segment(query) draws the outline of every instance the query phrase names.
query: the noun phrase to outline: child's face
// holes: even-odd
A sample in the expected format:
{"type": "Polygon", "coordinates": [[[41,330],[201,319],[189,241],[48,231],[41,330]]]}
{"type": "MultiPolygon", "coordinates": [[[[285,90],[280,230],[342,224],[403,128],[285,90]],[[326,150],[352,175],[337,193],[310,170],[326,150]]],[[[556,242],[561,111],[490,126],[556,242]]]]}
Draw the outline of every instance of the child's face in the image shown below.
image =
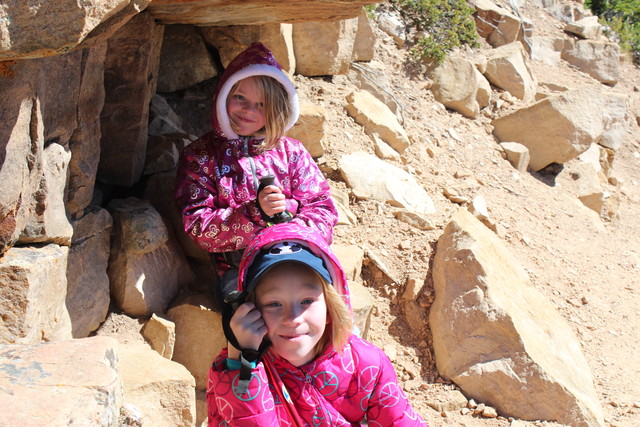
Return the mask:
{"type": "Polygon", "coordinates": [[[264,100],[262,92],[254,77],[250,77],[240,81],[234,91],[229,95],[227,103],[227,112],[230,119],[236,126],[236,132],[242,136],[253,136],[265,126],[265,117],[263,109],[264,100]]]}
{"type": "Polygon", "coordinates": [[[295,366],[301,366],[311,361],[314,356],[314,348],[323,336],[328,321],[326,305],[323,292],[322,284],[315,274],[304,268],[293,264],[269,274],[262,279],[256,289],[256,302],[268,329],[267,335],[272,343],[272,348],[277,354],[286,359],[295,366]]]}

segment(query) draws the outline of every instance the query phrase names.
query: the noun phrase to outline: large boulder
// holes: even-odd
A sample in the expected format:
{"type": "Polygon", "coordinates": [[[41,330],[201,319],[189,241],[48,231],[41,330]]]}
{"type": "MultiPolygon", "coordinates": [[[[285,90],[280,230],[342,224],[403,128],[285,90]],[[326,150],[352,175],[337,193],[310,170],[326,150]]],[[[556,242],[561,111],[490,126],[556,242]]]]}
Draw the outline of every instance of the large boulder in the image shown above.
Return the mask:
{"type": "Polygon", "coordinates": [[[193,294],[180,301],[166,313],[175,325],[175,342],[173,360],[185,366],[195,379],[196,389],[201,390],[206,390],[209,369],[214,359],[227,344],[222,327],[221,315],[215,311],[215,302],[211,294],[193,294]]]}
{"type": "Polygon", "coordinates": [[[71,338],[71,322],[65,303],[67,288],[66,272],[68,252],[68,248],[52,244],[41,247],[13,247],[0,258],[0,314],[0,343],[17,344],[30,344],[71,338]]]}
{"type": "Polygon", "coordinates": [[[238,25],[207,27],[201,29],[204,39],[217,50],[223,67],[226,68],[231,61],[241,52],[247,48],[254,42],[261,42],[272,52],[276,60],[283,70],[291,75],[295,72],[296,64],[293,48],[293,29],[292,24],[273,23],[260,25],[238,25]]]}
{"type": "Polygon", "coordinates": [[[117,426],[123,397],[122,382],[119,376],[118,347],[116,340],[110,337],[93,337],[76,340],[66,340],[35,345],[0,345],[0,388],[2,395],[0,402],[0,417],[4,426],[35,426],[90,425],[117,426]]]}
{"type": "Polygon", "coordinates": [[[101,115],[101,153],[98,171],[98,179],[103,182],[116,185],[131,186],[139,180],[143,172],[148,133],[149,104],[156,91],[160,54],[164,27],[156,24],[152,16],[145,12],[137,15],[109,39],[105,67],[104,83],[106,96],[101,115]]]}
{"type": "Polygon", "coordinates": [[[348,185],[358,197],[369,198],[388,203],[393,206],[402,207],[412,212],[423,214],[430,214],[436,211],[433,202],[429,196],[412,175],[401,169],[389,164],[373,155],[363,152],[356,152],[343,156],[339,161],[339,169],[348,185]]]}
{"type": "Polygon", "coordinates": [[[493,49],[488,55],[486,68],[484,75],[491,83],[500,88],[507,91],[513,96],[526,102],[533,100],[535,96],[537,88],[537,83],[535,78],[527,63],[528,59],[528,55],[520,42],[515,42],[493,49]]]}
{"type": "Polygon", "coordinates": [[[409,144],[409,140],[406,132],[396,117],[386,105],[369,92],[365,90],[359,90],[348,95],[346,99],[348,103],[345,107],[348,114],[359,124],[364,127],[364,131],[369,135],[376,134],[398,152],[402,154],[409,144]]]}
{"type": "Polygon", "coordinates": [[[352,59],[354,61],[370,61],[373,59],[375,50],[376,38],[370,21],[364,8],[362,8],[359,16],[358,17],[358,25],[354,43],[352,59]]]}
{"type": "Polygon", "coordinates": [[[617,148],[623,143],[625,124],[628,108],[626,96],[619,94],[605,92],[601,87],[587,87],[576,90],[568,91],[542,100],[528,107],[516,111],[493,121],[494,134],[501,142],[518,142],[529,148],[530,158],[530,167],[537,171],[554,162],[561,163],[569,161],[588,149],[592,142],[600,143],[610,148],[617,148]]]}
{"type": "Polygon", "coordinates": [[[313,76],[347,74],[353,54],[354,43],[358,27],[358,18],[331,22],[306,22],[293,25],[293,44],[296,61],[296,73],[306,76],[313,76]]]}
{"type": "Polygon", "coordinates": [[[371,0],[275,0],[267,1],[261,0],[239,2],[235,0],[192,0],[178,4],[164,1],[154,1],[147,7],[157,20],[164,24],[191,24],[205,26],[251,25],[283,22],[288,23],[316,21],[332,21],[357,17],[363,5],[375,3],[371,0]]]}
{"type": "Polygon", "coordinates": [[[73,221],[74,235],[71,248],[69,252],[66,275],[68,284],[66,298],[66,304],[71,320],[73,338],[79,338],[86,337],[100,325],[106,318],[110,302],[109,281],[107,271],[110,249],[110,242],[112,226],[112,219],[107,210],[97,207],[92,207],[82,218],[73,221]]]}
{"type": "Polygon", "coordinates": [[[488,82],[473,64],[465,59],[447,56],[448,57],[429,74],[434,83],[431,89],[436,100],[441,103],[446,107],[458,112],[466,117],[473,118],[477,117],[480,110],[488,105],[490,100],[491,88],[488,82]]]}
{"type": "Polygon", "coordinates": [[[603,31],[603,26],[599,24],[599,20],[597,16],[590,16],[581,19],[577,21],[571,22],[566,25],[564,29],[565,32],[575,35],[583,39],[589,39],[596,40],[602,35],[603,31]]]}
{"type": "Polygon", "coordinates": [[[605,84],[613,86],[618,82],[620,75],[620,49],[618,44],[601,41],[567,39],[561,54],[562,59],[586,73],[595,79],[605,84]]]}
{"type": "Polygon", "coordinates": [[[151,0],[90,0],[79,3],[74,0],[61,0],[54,2],[38,2],[36,8],[22,2],[5,3],[0,13],[0,50],[0,61],[61,55],[66,53],[83,42],[97,39],[104,40],[114,31],[146,7],[151,0]]]}
{"type": "Polygon", "coordinates": [[[549,420],[569,425],[604,426],[602,413],[589,368],[577,340],[568,324],[542,295],[530,285],[527,274],[496,235],[465,209],[460,209],[454,215],[439,239],[433,265],[435,300],[430,311],[430,322],[437,368],[441,375],[454,381],[467,396],[495,407],[502,415],[527,420],[549,420]]]}
{"type": "Polygon", "coordinates": [[[110,279],[111,296],[121,309],[131,316],[149,316],[154,313],[163,313],[181,288],[192,282],[189,265],[159,213],[146,201],[131,197],[126,199],[113,199],[108,206],[113,218],[113,229],[111,245],[111,254],[107,271],[110,279]]]}
{"type": "Polygon", "coordinates": [[[159,66],[157,88],[158,92],[172,92],[184,89],[217,76],[218,73],[213,60],[200,33],[195,27],[187,25],[170,25],[165,27],[161,49],[159,66]]]}
{"type": "Polygon", "coordinates": [[[141,424],[152,426],[193,426],[195,422],[196,401],[193,377],[184,366],[164,358],[146,344],[136,343],[132,344],[121,344],[119,349],[120,367],[126,404],[136,409],[141,417],[141,424]]]}

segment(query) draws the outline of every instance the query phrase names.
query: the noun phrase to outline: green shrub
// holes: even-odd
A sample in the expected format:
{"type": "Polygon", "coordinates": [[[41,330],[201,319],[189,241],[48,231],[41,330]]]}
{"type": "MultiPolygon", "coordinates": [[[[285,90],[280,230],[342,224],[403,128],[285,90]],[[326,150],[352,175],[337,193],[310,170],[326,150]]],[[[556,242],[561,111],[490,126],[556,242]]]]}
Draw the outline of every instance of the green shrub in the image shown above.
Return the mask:
{"type": "Polygon", "coordinates": [[[466,45],[473,47],[478,46],[478,35],[472,15],[475,11],[465,0],[390,0],[391,5],[400,13],[408,29],[414,29],[415,38],[409,41],[413,44],[411,52],[414,60],[440,63],[445,58],[447,53],[459,46],[466,45]]]}

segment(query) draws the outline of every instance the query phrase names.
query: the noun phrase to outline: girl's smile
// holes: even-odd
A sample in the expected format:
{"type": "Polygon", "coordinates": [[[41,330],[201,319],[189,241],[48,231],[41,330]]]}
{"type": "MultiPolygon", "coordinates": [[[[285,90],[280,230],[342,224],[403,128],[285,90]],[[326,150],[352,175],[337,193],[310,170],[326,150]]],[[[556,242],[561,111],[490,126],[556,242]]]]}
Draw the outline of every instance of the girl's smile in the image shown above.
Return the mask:
{"type": "Polygon", "coordinates": [[[253,76],[240,81],[237,86],[229,96],[227,102],[227,113],[232,123],[237,127],[236,132],[242,136],[255,136],[265,125],[264,103],[262,91],[253,76]]]}

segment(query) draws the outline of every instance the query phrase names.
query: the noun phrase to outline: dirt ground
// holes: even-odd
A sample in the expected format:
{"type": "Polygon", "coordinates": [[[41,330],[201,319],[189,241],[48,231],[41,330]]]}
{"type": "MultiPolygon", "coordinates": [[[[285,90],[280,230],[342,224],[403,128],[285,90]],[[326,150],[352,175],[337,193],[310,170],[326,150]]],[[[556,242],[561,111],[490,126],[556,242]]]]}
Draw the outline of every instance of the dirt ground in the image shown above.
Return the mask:
{"type": "MultiPolygon", "coordinates": [[[[491,119],[521,106],[518,101],[494,89],[492,104],[474,121],[447,110],[434,100],[426,77],[413,67],[406,64],[407,50],[398,48],[390,37],[376,29],[377,43],[374,61],[360,64],[372,71],[374,80],[393,94],[402,108],[405,128],[412,143],[396,166],[412,171],[434,201],[437,211],[430,219],[436,228],[424,232],[396,220],[390,207],[378,202],[350,197],[350,208],[360,219],[356,225],[338,225],[335,230],[335,243],[367,246],[382,255],[388,268],[398,280],[396,285],[382,279],[373,267],[363,267],[363,281],[375,297],[375,308],[368,339],[391,355],[399,376],[414,406],[432,426],[450,426],[556,425],[552,423],[512,421],[501,415],[490,419],[454,411],[441,412],[432,408],[435,402],[448,400],[456,386],[439,377],[435,365],[428,324],[420,331],[413,331],[406,321],[396,295],[401,295],[410,271],[419,272],[428,277],[421,299],[427,312],[433,300],[429,264],[436,243],[452,213],[460,207],[443,196],[443,187],[458,186],[469,199],[481,194],[486,199],[491,219],[502,227],[503,242],[529,273],[531,284],[554,305],[575,332],[592,372],[595,386],[602,405],[607,426],[640,426],[640,348],[637,344],[640,318],[635,299],[640,293],[640,131],[635,114],[630,114],[625,144],[615,153],[611,175],[615,184],[604,183],[610,215],[603,219],[582,204],[571,191],[571,178],[566,174],[553,175],[542,173],[518,173],[502,155],[498,143],[492,135],[491,119]]],[[[341,155],[360,150],[374,152],[369,138],[344,109],[346,96],[356,88],[358,70],[352,69],[347,75],[319,78],[294,77],[301,100],[324,106],[328,112],[328,151],[318,162],[336,190],[350,193],[336,168],[341,155]]],[[[601,84],[565,63],[557,68],[534,62],[530,64],[540,83],[553,83],[571,88],[601,84]]],[[[625,62],[622,67],[620,82],[610,90],[628,94],[631,106],[640,101],[640,70],[625,62]]],[[[534,34],[564,37],[561,24],[543,11],[528,5],[522,13],[535,22],[534,34]]],[[[112,314],[102,328],[102,332],[134,338],[141,323],[112,314]]]]}

